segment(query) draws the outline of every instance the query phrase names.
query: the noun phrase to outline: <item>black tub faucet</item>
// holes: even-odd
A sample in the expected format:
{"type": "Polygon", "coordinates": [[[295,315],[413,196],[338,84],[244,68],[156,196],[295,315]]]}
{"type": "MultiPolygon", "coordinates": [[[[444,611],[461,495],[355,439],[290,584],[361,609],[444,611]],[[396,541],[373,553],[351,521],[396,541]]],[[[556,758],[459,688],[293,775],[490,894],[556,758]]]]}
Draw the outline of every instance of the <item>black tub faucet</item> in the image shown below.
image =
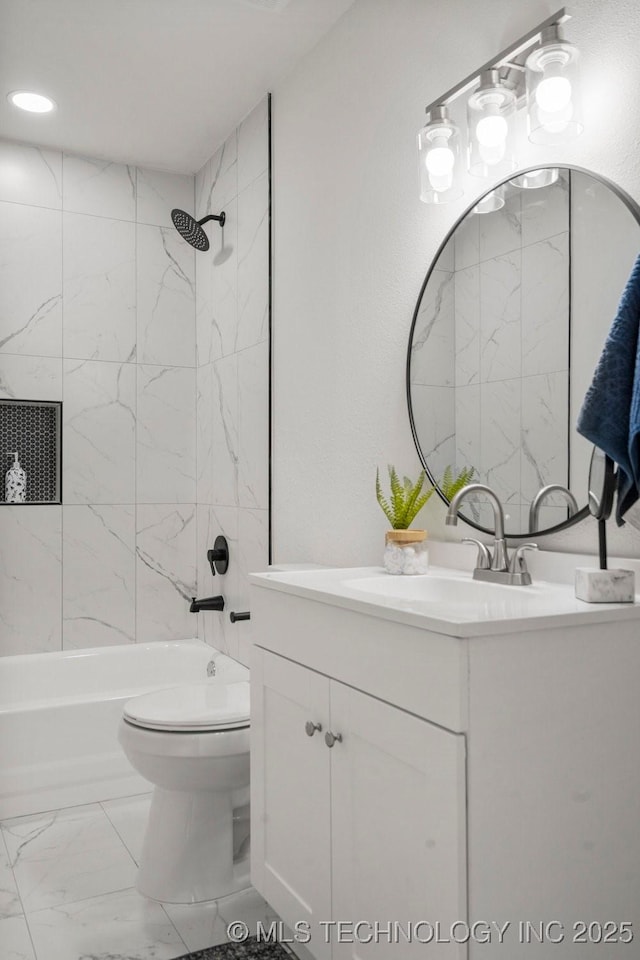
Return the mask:
{"type": "Polygon", "coordinates": [[[223,611],[225,603],[224,598],[222,595],[198,599],[193,596],[190,608],[190,613],[196,613],[207,610],[218,611],[223,611]]]}

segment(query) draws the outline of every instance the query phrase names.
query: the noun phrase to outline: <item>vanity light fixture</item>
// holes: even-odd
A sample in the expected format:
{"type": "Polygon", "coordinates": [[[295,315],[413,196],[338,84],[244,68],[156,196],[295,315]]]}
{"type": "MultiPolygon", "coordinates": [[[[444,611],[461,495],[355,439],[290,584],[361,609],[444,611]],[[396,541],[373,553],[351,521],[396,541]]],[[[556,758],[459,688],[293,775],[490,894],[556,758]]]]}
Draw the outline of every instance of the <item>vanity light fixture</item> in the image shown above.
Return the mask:
{"type": "Polygon", "coordinates": [[[34,92],[26,91],[14,91],[9,93],[7,99],[15,106],[25,111],[33,113],[47,113],[53,111],[57,105],[51,98],[34,92]]]}
{"type": "Polygon", "coordinates": [[[583,129],[579,98],[578,65],[578,49],[561,38],[559,23],[545,28],[542,32],[540,46],[529,54],[526,61],[526,86],[527,90],[529,139],[534,143],[553,144],[577,137],[583,129]]]}
{"type": "MultiPolygon", "coordinates": [[[[463,176],[460,143],[466,141],[467,169],[471,175],[496,181],[509,175],[516,168],[515,129],[518,112],[527,112],[529,137],[534,143],[553,144],[582,132],[582,122],[578,99],[577,68],[578,50],[561,38],[560,25],[570,18],[565,9],[561,8],[491,60],[426,107],[427,122],[418,135],[421,200],[435,205],[461,198],[463,176]],[[459,101],[466,95],[466,127],[460,116],[459,101]]],[[[527,188],[548,185],[549,171],[536,183],[533,173],[520,186],[527,188]]]]}
{"type": "Polygon", "coordinates": [[[490,69],[481,74],[479,87],[469,96],[467,104],[468,143],[469,157],[468,170],[474,176],[486,177],[490,175],[508,175],[515,167],[514,145],[513,147],[516,98],[513,88],[508,87],[497,69],[490,69]]]}
{"type": "Polygon", "coordinates": [[[420,161],[421,191],[421,199],[428,203],[445,203],[461,197],[463,192],[460,183],[460,141],[458,128],[449,118],[447,108],[443,106],[435,106],[428,112],[426,125],[418,132],[418,148],[420,161]]]}

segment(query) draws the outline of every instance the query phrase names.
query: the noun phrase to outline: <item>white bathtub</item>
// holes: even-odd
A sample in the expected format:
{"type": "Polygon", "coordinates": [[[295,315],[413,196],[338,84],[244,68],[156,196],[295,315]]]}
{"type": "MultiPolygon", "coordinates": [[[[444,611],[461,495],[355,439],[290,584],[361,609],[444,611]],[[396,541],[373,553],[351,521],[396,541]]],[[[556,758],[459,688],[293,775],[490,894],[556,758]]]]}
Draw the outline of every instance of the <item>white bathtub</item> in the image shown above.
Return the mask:
{"type": "Polygon", "coordinates": [[[133,771],[117,741],[117,728],[125,700],[150,690],[207,680],[207,665],[214,659],[216,677],[230,681],[248,679],[248,669],[198,640],[186,640],[82,649],[62,652],[0,657],[0,819],[101,800],[112,799],[150,790],[149,784],[133,771]]]}

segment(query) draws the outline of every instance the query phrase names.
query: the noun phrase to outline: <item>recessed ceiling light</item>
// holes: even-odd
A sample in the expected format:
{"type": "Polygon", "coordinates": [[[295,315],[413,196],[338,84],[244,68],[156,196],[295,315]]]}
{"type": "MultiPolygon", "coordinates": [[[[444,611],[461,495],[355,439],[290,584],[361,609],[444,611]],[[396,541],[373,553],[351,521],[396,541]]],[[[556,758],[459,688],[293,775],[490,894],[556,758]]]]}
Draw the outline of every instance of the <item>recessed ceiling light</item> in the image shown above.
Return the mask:
{"type": "Polygon", "coordinates": [[[26,111],[34,113],[46,113],[54,110],[56,105],[53,100],[40,94],[26,91],[14,91],[8,95],[9,101],[19,108],[26,111]]]}

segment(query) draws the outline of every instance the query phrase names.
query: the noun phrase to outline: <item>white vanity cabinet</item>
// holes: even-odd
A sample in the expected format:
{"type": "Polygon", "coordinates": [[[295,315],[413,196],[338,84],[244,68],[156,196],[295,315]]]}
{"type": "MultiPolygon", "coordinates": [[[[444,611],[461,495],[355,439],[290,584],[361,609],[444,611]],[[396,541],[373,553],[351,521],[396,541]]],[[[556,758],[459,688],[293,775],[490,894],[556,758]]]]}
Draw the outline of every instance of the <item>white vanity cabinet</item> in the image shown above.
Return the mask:
{"type": "Polygon", "coordinates": [[[640,771],[636,750],[640,729],[640,605],[580,605],[569,588],[538,586],[481,610],[476,620],[434,615],[434,602],[375,606],[357,587],[358,570],[253,576],[252,734],[251,749],[252,882],[291,928],[301,921],[312,924],[309,949],[316,960],[442,960],[511,960],[528,957],[570,960],[625,960],[636,955],[640,934],[640,771]],[[339,922],[404,926],[424,922],[408,944],[396,928],[396,941],[367,942],[364,924],[352,944],[333,927],[327,944],[326,925],[339,922]],[[434,937],[425,944],[426,924],[434,926],[434,937]],[[326,733],[343,737],[328,748],[326,733]],[[533,613],[521,611],[530,596],[533,613]],[[473,931],[464,944],[464,926],[473,931]]]}
{"type": "MultiPolygon", "coordinates": [[[[465,738],[341,681],[263,648],[276,645],[281,615],[297,615],[298,600],[271,596],[271,616],[260,619],[262,646],[254,648],[252,664],[252,741],[251,745],[252,819],[252,882],[291,928],[302,921],[310,924],[311,940],[307,947],[318,960],[345,960],[362,957],[425,957],[425,940],[438,938],[428,923],[437,917],[445,928],[466,915],[465,846],[465,738]],[[362,922],[357,931],[358,942],[350,943],[349,925],[339,930],[331,921],[362,922]],[[419,920],[425,922],[410,936],[413,942],[406,942],[406,931],[419,920]]],[[[433,942],[428,957],[459,960],[467,956],[464,945],[433,942]]]]}

